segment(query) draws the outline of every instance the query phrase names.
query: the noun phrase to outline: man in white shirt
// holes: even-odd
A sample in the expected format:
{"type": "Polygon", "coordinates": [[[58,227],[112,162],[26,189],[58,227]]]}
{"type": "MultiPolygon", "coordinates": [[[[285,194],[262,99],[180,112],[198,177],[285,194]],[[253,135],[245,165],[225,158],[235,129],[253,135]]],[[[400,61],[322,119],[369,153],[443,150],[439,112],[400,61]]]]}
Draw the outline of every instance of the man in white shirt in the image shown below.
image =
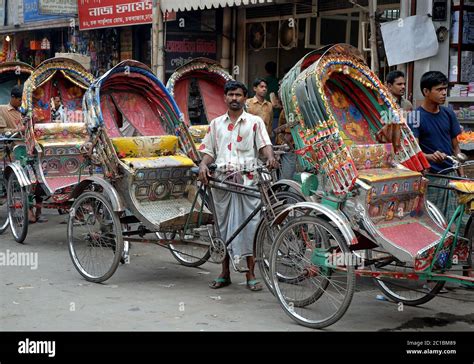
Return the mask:
{"type": "MultiPolygon", "coordinates": [[[[227,113],[211,121],[208,131],[199,149],[203,156],[199,169],[199,180],[206,184],[210,175],[208,164],[217,163],[216,177],[225,177],[228,172],[232,176],[233,180],[248,186],[256,184],[256,177],[252,171],[257,164],[258,156],[260,151],[266,158],[268,167],[277,169],[278,163],[275,158],[271,142],[263,120],[258,116],[243,111],[247,96],[247,88],[242,83],[234,81],[228,81],[224,88],[224,99],[228,107],[227,113]]],[[[210,283],[210,287],[215,289],[227,286],[231,283],[229,266],[230,260],[229,255],[234,258],[234,263],[237,267],[242,258],[246,258],[248,270],[246,274],[247,282],[247,288],[253,291],[260,291],[262,287],[261,283],[256,280],[254,271],[255,263],[253,255],[253,239],[259,219],[257,214],[231,243],[228,247],[229,252],[222,265],[222,271],[218,278],[210,283]]],[[[212,190],[222,239],[226,241],[259,204],[261,200],[247,196],[217,189],[212,190]]]]}

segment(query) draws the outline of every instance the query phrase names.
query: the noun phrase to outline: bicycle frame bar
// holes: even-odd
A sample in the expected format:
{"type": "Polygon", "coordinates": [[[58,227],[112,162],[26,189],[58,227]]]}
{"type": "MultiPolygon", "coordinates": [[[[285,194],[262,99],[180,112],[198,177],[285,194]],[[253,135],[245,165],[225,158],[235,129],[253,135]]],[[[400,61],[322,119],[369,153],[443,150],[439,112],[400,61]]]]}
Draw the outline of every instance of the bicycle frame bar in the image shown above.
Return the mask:
{"type": "Polygon", "coordinates": [[[457,219],[456,229],[453,240],[452,244],[451,244],[449,257],[447,261],[447,266],[444,268],[449,269],[452,264],[452,258],[454,251],[455,247],[456,247],[460,229],[462,218],[464,212],[465,206],[462,204],[458,206],[448,224],[438,244],[435,252],[433,256],[433,259],[430,265],[429,271],[431,272],[436,262],[436,258],[439,252],[442,248],[444,246],[445,240],[447,236],[452,225],[455,221],[457,219]]]}
{"type": "MultiPolygon", "coordinates": [[[[244,186],[236,183],[225,181],[220,181],[210,177],[210,185],[201,185],[196,195],[192,204],[191,211],[193,211],[197,202],[198,196],[201,194],[210,196],[209,206],[217,227],[216,232],[221,239],[220,233],[218,217],[216,214],[214,202],[212,194],[212,189],[217,189],[248,196],[255,198],[261,198],[261,194],[251,193],[261,189],[250,186],[244,186]],[[223,185],[234,186],[243,189],[241,191],[221,186],[223,185]],[[253,192],[247,192],[249,190],[253,192]]],[[[262,209],[265,204],[262,200],[257,207],[252,212],[239,226],[228,239],[224,242],[226,246],[229,246],[230,244],[247,225],[262,209]]],[[[185,232],[189,222],[189,215],[184,227],[185,232]]],[[[201,204],[200,215],[202,212],[204,203],[201,204]]],[[[266,199],[269,196],[265,196],[266,199]]]]}

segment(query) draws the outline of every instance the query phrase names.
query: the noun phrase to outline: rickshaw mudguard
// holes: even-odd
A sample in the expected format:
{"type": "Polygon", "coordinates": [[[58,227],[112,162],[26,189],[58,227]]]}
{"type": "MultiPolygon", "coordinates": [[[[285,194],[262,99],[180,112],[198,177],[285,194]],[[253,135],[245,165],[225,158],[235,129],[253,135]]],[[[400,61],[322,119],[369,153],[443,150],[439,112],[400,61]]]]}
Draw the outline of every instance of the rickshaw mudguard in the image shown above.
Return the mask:
{"type": "Polygon", "coordinates": [[[279,214],[275,218],[272,223],[272,226],[280,224],[289,213],[295,210],[302,209],[307,209],[315,211],[318,214],[322,214],[335,224],[337,229],[341,232],[348,246],[355,245],[358,241],[352,229],[349,221],[343,213],[320,203],[307,201],[309,202],[301,202],[293,205],[285,209],[279,214]]]}
{"type": "Polygon", "coordinates": [[[108,197],[114,211],[120,212],[125,210],[125,205],[122,198],[114,187],[109,182],[102,178],[97,176],[91,176],[86,179],[82,180],[75,188],[71,195],[71,199],[77,198],[86,188],[92,184],[97,184],[103,188],[103,193],[108,197]]]}
{"type": "Polygon", "coordinates": [[[303,193],[302,189],[302,185],[296,181],[287,179],[281,179],[271,185],[271,189],[274,191],[278,191],[281,187],[288,187],[293,189],[299,194],[303,197],[306,198],[303,193]]]}
{"type": "Polygon", "coordinates": [[[18,162],[8,163],[7,165],[4,172],[5,177],[6,181],[13,172],[16,176],[21,186],[22,187],[26,187],[31,185],[32,183],[26,172],[18,162]]]}
{"type": "Polygon", "coordinates": [[[425,202],[427,209],[428,212],[433,219],[438,225],[440,227],[444,229],[446,228],[448,223],[445,217],[442,213],[435,205],[435,204],[430,201],[426,199],[425,198],[425,202]]]}

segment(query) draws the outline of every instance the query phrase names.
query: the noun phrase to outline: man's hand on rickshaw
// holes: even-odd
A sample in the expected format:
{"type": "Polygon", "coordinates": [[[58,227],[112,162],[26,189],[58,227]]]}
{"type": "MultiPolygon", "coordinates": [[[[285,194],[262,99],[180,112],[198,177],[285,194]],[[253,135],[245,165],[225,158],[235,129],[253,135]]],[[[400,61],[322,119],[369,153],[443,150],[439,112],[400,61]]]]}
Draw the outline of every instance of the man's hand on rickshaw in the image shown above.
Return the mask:
{"type": "Polygon", "coordinates": [[[447,156],[445,153],[438,151],[435,152],[431,154],[426,154],[426,158],[430,161],[436,163],[441,163],[445,160],[447,156]]]}
{"type": "Polygon", "coordinates": [[[211,177],[211,174],[207,164],[203,163],[202,162],[199,166],[198,180],[202,182],[203,184],[207,185],[209,181],[208,182],[208,177],[211,177]]]}
{"type": "Polygon", "coordinates": [[[272,169],[278,169],[280,165],[275,156],[271,156],[273,157],[268,158],[266,164],[267,168],[272,169]]]}

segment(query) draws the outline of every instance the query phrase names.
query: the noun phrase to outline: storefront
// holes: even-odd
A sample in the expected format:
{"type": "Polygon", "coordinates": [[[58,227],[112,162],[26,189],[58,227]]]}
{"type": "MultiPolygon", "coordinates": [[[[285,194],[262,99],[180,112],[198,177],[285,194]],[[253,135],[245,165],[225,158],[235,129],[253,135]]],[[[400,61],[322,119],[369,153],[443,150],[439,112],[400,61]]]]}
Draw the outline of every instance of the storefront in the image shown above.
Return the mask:
{"type": "Polygon", "coordinates": [[[78,52],[89,55],[91,59],[91,72],[98,77],[124,59],[133,59],[142,62],[149,66],[151,65],[151,21],[152,5],[151,0],[136,2],[128,0],[103,0],[99,3],[79,2],[78,7],[79,20],[78,47],[78,52]]]}
{"type": "Polygon", "coordinates": [[[222,31],[222,21],[217,21],[222,18],[222,9],[214,9],[200,11],[178,12],[175,20],[166,22],[164,31],[165,41],[165,83],[177,68],[183,65],[193,59],[200,57],[217,60],[221,53],[217,43],[221,43],[222,31]]]}
{"type": "Polygon", "coordinates": [[[5,26],[0,27],[0,61],[9,61],[18,60],[36,66],[44,60],[54,56],[56,52],[66,52],[71,51],[72,44],[71,40],[74,33],[75,17],[75,1],[71,0],[44,1],[38,0],[22,0],[16,1],[3,2],[2,14],[5,26]]]}

